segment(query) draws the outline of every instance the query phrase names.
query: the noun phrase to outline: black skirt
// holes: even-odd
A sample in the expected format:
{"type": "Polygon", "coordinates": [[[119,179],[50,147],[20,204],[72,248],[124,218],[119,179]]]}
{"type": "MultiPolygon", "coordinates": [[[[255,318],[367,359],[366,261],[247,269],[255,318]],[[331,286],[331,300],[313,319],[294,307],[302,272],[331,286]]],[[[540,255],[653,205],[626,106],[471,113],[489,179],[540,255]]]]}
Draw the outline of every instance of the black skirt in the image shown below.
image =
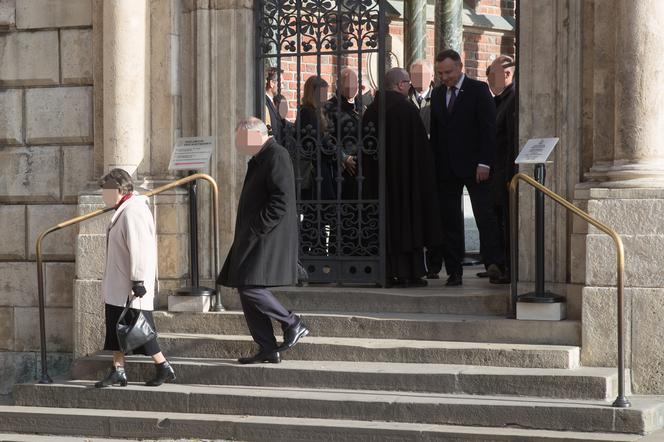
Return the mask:
{"type": "MultiPolygon", "coordinates": [[[[104,350],[120,352],[121,351],[117,337],[117,331],[116,326],[120,316],[125,308],[107,304],[105,304],[106,336],[104,346],[104,350]]],[[[134,349],[130,354],[140,354],[149,356],[153,356],[161,351],[156,337],[143,346],[134,349]]],[[[124,317],[123,322],[129,323],[133,321],[139,311],[135,309],[129,309],[128,313],[124,317]]],[[[144,316],[149,324],[156,330],[152,311],[142,310],[144,316]]]]}

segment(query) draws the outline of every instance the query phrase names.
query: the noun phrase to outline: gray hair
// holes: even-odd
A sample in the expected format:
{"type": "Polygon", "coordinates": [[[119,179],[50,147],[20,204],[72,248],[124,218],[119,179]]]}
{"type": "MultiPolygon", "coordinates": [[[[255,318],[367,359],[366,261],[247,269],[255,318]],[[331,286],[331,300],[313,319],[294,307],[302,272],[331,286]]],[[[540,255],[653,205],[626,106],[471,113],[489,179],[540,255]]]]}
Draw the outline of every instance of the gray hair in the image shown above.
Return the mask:
{"type": "Polygon", "coordinates": [[[400,82],[409,80],[409,75],[407,71],[403,68],[395,67],[387,71],[385,75],[385,86],[386,90],[396,90],[400,82]]]}
{"type": "Polygon", "coordinates": [[[267,127],[263,121],[255,117],[248,117],[239,121],[236,127],[236,131],[242,128],[249,130],[256,130],[260,132],[264,136],[268,136],[268,131],[267,127]]]}

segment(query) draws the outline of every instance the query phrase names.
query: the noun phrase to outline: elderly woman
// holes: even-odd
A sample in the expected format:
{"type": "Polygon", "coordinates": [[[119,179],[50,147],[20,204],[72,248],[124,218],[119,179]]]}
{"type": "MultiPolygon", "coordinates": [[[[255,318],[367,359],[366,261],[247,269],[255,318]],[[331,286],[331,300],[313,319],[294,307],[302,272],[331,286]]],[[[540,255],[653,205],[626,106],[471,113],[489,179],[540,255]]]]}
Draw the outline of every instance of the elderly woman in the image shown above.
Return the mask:
{"type": "MultiPolygon", "coordinates": [[[[127,377],[124,369],[125,355],[121,350],[117,336],[116,325],[127,303],[131,302],[130,308],[124,320],[131,323],[140,310],[154,330],[153,310],[157,259],[157,250],[154,219],[148,205],[147,197],[139,195],[133,191],[133,182],[130,175],[122,169],[113,169],[99,181],[104,202],[109,207],[115,207],[115,212],[107,229],[107,240],[106,263],[102,284],[102,294],[105,304],[106,334],[104,349],[113,351],[113,367],[106,377],[94,385],[98,388],[116,385],[127,386],[127,377]]],[[[144,354],[152,357],[156,366],[156,373],[154,378],[146,382],[146,386],[157,386],[175,379],[175,372],[162,353],[156,337],[143,346],[133,350],[133,354],[144,354]]]]}

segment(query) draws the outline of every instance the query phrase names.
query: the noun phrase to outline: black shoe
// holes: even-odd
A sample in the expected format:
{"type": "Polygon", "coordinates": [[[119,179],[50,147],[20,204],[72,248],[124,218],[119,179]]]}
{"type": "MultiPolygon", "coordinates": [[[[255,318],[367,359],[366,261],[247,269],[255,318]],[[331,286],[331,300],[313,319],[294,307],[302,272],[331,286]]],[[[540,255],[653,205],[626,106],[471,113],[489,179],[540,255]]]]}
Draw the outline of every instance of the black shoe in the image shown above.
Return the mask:
{"type": "Polygon", "coordinates": [[[476,273],[476,276],[479,278],[488,278],[489,276],[488,272],[484,271],[485,272],[480,272],[476,273]]]}
{"type": "Polygon", "coordinates": [[[281,358],[279,352],[275,351],[265,351],[261,349],[259,352],[252,356],[248,357],[242,357],[237,360],[241,364],[270,363],[281,363],[281,358]]]}
{"type": "Polygon", "coordinates": [[[428,286],[428,284],[427,280],[421,278],[417,278],[415,279],[411,279],[407,281],[407,287],[424,287],[428,286]]]}
{"type": "Polygon", "coordinates": [[[440,277],[438,273],[431,272],[426,275],[426,279],[440,279],[440,277]]]}
{"type": "Polygon", "coordinates": [[[501,268],[496,264],[490,264],[487,268],[487,273],[489,277],[490,278],[495,279],[499,279],[503,274],[503,272],[501,268]]]}
{"type": "Polygon", "coordinates": [[[301,318],[299,318],[298,322],[294,325],[285,330],[284,335],[284,339],[283,343],[277,350],[278,352],[282,352],[287,350],[291,348],[296,345],[299,339],[309,334],[310,330],[305,325],[301,318]]]}
{"type": "Polygon", "coordinates": [[[169,382],[175,380],[176,376],[174,371],[172,367],[167,360],[163,363],[155,365],[156,371],[155,377],[144,384],[147,386],[160,386],[165,382],[169,382]]]}
{"type": "Polygon", "coordinates": [[[122,387],[127,387],[127,379],[124,367],[113,367],[106,377],[102,380],[95,383],[95,388],[103,388],[118,384],[122,387]]]}
{"type": "Polygon", "coordinates": [[[462,285],[462,274],[456,273],[449,276],[445,285],[448,286],[458,286],[462,285]]]}

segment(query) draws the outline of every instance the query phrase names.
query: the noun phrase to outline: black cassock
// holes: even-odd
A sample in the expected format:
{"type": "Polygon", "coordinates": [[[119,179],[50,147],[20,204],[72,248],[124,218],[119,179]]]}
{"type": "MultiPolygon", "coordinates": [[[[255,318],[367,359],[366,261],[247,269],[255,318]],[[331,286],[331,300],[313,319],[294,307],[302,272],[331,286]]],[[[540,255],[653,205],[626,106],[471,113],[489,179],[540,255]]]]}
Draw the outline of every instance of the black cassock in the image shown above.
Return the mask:
{"type": "MultiPolygon", "coordinates": [[[[442,244],[441,222],[433,155],[426,132],[417,107],[405,96],[395,91],[386,91],[385,96],[386,107],[385,118],[385,177],[386,181],[385,194],[387,270],[388,277],[411,279],[420,278],[426,274],[423,249],[442,244]]],[[[378,163],[376,159],[365,155],[363,159],[364,173],[366,177],[365,198],[378,198],[378,163]]],[[[365,142],[374,135],[377,141],[377,133],[381,101],[380,94],[376,93],[376,98],[367,109],[362,121],[365,131],[365,142]]]]}

